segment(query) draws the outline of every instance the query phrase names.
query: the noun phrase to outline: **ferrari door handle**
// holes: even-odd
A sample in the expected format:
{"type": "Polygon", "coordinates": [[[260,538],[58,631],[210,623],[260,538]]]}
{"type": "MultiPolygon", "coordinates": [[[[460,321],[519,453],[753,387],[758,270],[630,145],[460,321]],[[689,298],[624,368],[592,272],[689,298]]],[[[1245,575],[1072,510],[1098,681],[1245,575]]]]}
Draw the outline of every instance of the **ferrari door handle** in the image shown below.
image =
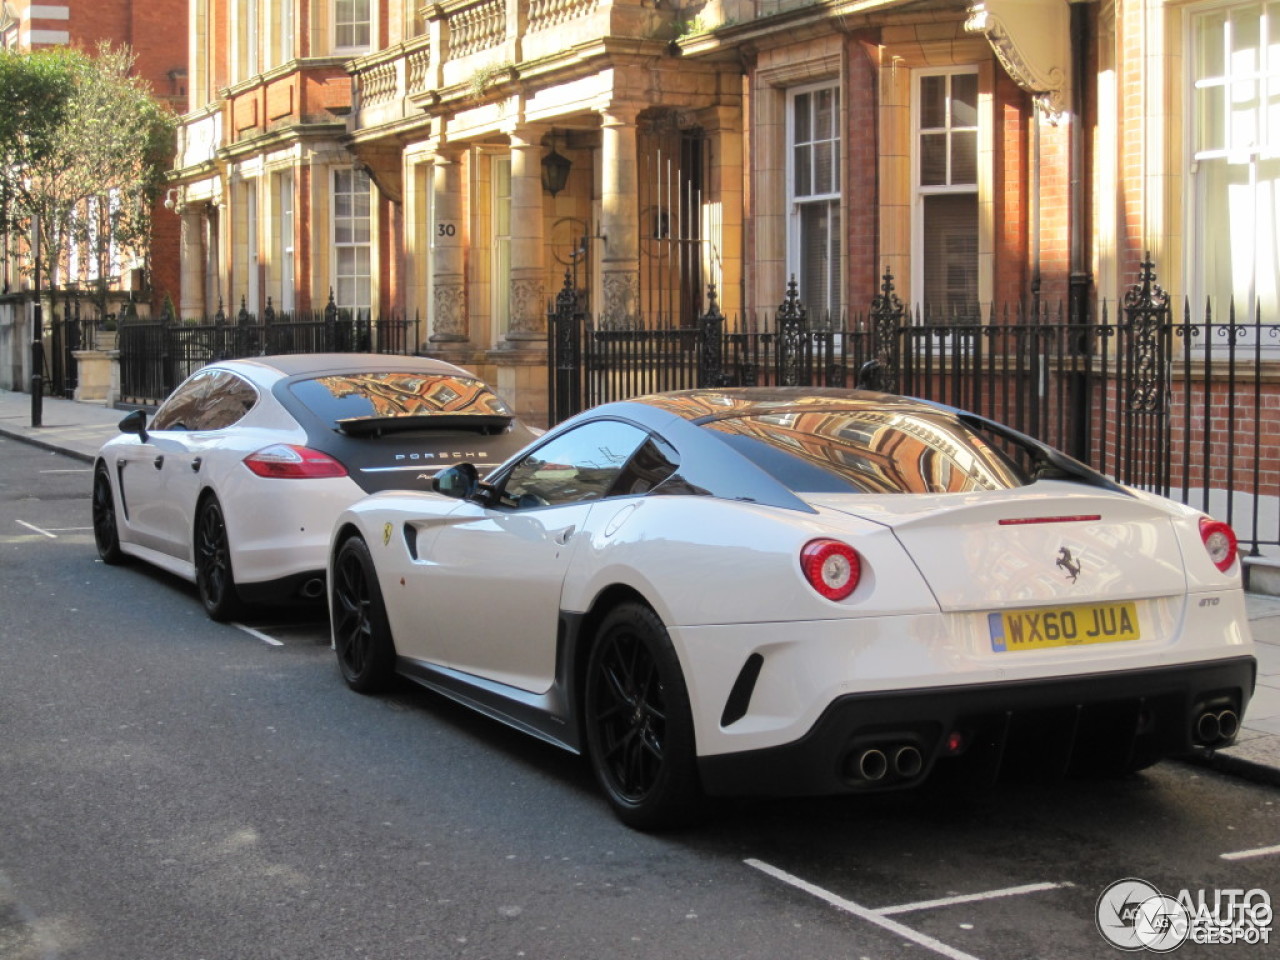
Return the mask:
{"type": "Polygon", "coordinates": [[[156,469],[160,469],[164,462],[164,455],[161,454],[156,456],[153,461],[153,464],[156,469]]]}
{"type": "Polygon", "coordinates": [[[192,460],[190,465],[193,472],[199,472],[202,464],[202,458],[197,457],[192,460]]]}
{"type": "Polygon", "coordinates": [[[563,545],[568,542],[576,531],[576,525],[571,525],[556,532],[554,539],[556,544],[563,545]]]}

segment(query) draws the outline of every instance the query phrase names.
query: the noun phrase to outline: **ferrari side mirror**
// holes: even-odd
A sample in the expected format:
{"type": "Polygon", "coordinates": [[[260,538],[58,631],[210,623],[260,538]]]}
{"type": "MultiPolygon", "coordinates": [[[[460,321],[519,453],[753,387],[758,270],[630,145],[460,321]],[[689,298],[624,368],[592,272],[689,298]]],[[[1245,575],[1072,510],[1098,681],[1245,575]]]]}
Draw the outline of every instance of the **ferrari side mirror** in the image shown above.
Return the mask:
{"type": "Polygon", "coordinates": [[[453,498],[465,500],[474,496],[479,487],[479,478],[477,469],[472,463],[462,463],[446,469],[435,476],[432,483],[433,489],[440,494],[453,498]]]}

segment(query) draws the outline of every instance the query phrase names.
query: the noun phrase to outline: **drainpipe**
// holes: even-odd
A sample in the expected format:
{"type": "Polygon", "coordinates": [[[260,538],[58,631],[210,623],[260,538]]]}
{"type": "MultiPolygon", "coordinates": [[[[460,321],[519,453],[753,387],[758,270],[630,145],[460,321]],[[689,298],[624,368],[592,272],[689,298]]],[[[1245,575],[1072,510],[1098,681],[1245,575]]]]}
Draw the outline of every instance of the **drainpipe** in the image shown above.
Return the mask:
{"type": "MultiPolygon", "coordinates": [[[[1090,38],[1089,21],[1090,5],[1081,2],[1070,5],[1071,55],[1071,72],[1069,146],[1069,261],[1068,322],[1080,332],[1069,339],[1069,351],[1074,357],[1087,354],[1087,331],[1089,327],[1089,299],[1092,282],[1087,244],[1086,171],[1086,132],[1084,123],[1090,38]]],[[[1069,451],[1078,461],[1091,462],[1090,393],[1087,373],[1078,369],[1070,374],[1068,405],[1072,415],[1069,439],[1069,451]]]]}
{"type": "Polygon", "coordinates": [[[1071,46],[1072,56],[1069,143],[1069,224],[1070,238],[1069,316],[1080,323],[1085,319],[1092,278],[1089,270],[1086,223],[1085,144],[1084,114],[1086,91],[1086,74],[1089,64],[1089,4],[1073,2],[1070,6],[1071,46]]]}

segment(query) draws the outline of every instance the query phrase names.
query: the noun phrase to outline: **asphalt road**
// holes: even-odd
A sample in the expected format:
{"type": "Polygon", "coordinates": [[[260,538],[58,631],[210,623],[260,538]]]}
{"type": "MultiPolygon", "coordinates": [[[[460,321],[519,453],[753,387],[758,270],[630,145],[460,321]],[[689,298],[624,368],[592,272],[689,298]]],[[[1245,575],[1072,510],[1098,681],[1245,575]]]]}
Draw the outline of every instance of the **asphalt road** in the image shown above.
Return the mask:
{"type": "MultiPolygon", "coordinates": [[[[726,803],[699,828],[659,837],[634,833],[612,819],[582,762],[410,686],[376,699],[346,691],[315,615],[259,616],[242,628],[207,621],[191,586],[139,565],[110,569],[97,561],[89,525],[89,467],[0,437],[0,960],[161,960],[477,958],[954,958],[988,959],[1121,957],[1095,930],[1095,906],[1105,886],[1127,877],[1143,878],[1165,892],[1262,888],[1280,900],[1280,852],[1280,799],[1277,790],[1169,762],[1127,780],[1005,786],[969,796],[932,790],[877,798],[726,803]]],[[[1262,957],[1267,946],[1186,944],[1176,957],[1262,957]]]]}

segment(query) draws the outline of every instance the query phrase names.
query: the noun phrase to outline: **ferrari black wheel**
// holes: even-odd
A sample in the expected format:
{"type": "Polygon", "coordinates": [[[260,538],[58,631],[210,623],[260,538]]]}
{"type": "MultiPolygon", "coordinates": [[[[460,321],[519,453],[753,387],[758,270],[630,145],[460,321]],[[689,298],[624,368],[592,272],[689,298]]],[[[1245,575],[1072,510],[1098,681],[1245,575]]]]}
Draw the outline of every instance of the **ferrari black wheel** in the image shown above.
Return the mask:
{"type": "Polygon", "coordinates": [[[110,478],[105,465],[99,464],[95,470],[92,493],[92,521],[96,546],[99,557],[104,563],[114,565],[122,563],[126,558],[120,547],[115,503],[110,478]]]}
{"type": "Polygon", "coordinates": [[[241,606],[236,589],[231,562],[230,549],[223,511],[216,497],[210,496],[202,501],[198,509],[195,526],[194,560],[197,590],[206,612],[211,619],[222,622],[232,619],[240,612],[241,606]]]}
{"type": "Polygon", "coordinates": [[[641,604],[625,604],[608,613],[598,630],[588,661],[584,699],[585,730],[590,764],[614,811],[623,822],[638,829],[658,829],[685,824],[699,813],[701,793],[696,767],[694,730],[687,691],[676,653],[661,621],[653,611],[641,604]]]}
{"type": "Polygon", "coordinates": [[[356,536],[343,541],[334,560],[330,605],[335,650],[343,678],[351,689],[363,693],[374,693],[387,688],[393,676],[395,656],[385,605],[369,551],[363,539],[356,536]]]}

